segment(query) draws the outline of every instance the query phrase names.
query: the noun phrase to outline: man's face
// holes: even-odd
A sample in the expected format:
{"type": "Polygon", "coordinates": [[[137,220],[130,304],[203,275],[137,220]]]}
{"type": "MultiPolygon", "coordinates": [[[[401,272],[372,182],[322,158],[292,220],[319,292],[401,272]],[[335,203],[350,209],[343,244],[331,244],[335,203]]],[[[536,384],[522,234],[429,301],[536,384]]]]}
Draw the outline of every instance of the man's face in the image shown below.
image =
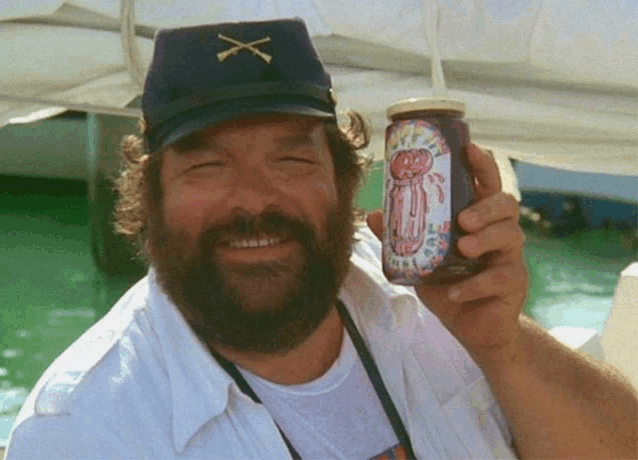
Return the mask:
{"type": "Polygon", "coordinates": [[[323,123],[306,117],[266,116],[222,123],[195,134],[163,150],[161,181],[163,196],[160,219],[150,239],[150,250],[161,284],[179,307],[194,330],[209,341],[246,351],[275,351],[292,348],[313,332],[333,306],[343,272],[348,262],[352,228],[350,204],[341,202],[338,197],[334,167],[323,123]]]}

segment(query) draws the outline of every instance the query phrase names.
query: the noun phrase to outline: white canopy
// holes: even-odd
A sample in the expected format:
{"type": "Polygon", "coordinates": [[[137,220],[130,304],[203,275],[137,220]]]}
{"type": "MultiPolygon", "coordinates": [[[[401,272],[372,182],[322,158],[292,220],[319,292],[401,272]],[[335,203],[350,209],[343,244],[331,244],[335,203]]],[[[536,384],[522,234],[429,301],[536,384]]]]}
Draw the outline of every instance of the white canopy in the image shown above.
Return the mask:
{"type": "MultiPolygon", "coordinates": [[[[51,116],[68,108],[138,117],[140,110],[126,107],[140,94],[140,85],[152,54],[152,38],[156,29],[226,21],[267,19],[298,16],[305,20],[318,50],[332,76],[340,109],[355,108],[368,117],[375,132],[370,153],[381,160],[387,106],[403,98],[431,95],[430,48],[426,32],[431,19],[432,1],[415,0],[179,0],[48,0],[4,0],[0,4],[0,125],[51,116]]],[[[574,0],[547,1],[535,0],[440,0],[440,55],[450,96],[467,102],[467,118],[474,141],[498,149],[514,159],[562,169],[638,176],[638,14],[636,1],[574,0]]]]}

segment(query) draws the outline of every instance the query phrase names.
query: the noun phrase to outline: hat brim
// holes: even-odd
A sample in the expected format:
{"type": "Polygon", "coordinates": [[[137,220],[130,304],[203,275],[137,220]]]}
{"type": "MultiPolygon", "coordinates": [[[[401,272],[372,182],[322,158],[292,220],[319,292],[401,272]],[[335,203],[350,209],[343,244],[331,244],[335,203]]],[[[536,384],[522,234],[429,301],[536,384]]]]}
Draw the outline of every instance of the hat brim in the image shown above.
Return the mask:
{"type": "Polygon", "coordinates": [[[196,132],[203,130],[209,126],[236,119],[267,114],[285,114],[314,117],[324,120],[337,120],[334,110],[323,109],[319,107],[312,107],[305,103],[290,103],[282,102],[276,103],[270,102],[264,105],[255,104],[254,101],[233,101],[233,104],[216,104],[212,106],[202,107],[189,111],[172,120],[168,120],[160,129],[153,142],[149,139],[149,147],[151,151],[156,151],[168,145],[176,143],[185,137],[196,132]]]}

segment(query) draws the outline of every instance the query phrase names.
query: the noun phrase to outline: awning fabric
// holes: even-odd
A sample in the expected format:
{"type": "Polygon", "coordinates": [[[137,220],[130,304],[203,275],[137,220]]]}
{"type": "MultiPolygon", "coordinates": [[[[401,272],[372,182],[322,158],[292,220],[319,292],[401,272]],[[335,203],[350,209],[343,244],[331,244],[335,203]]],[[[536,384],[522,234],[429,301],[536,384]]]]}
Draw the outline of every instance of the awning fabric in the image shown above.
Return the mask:
{"type": "MultiPolygon", "coordinates": [[[[306,20],[319,52],[332,75],[340,109],[355,108],[368,117],[375,134],[368,153],[381,160],[387,106],[403,98],[432,95],[430,64],[431,47],[426,35],[433,3],[410,0],[235,0],[231,1],[187,0],[23,0],[0,3],[0,125],[48,117],[69,108],[136,117],[140,111],[126,107],[140,94],[139,81],[151,58],[153,33],[159,28],[202,24],[212,22],[267,19],[298,16],[306,20]],[[132,18],[133,7],[135,34],[127,36],[121,18],[132,18]]],[[[480,0],[440,0],[439,49],[450,97],[465,100],[472,139],[510,158],[561,169],[638,176],[638,7],[635,1],[573,0],[568,1],[510,0],[487,2],[480,0]]]]}

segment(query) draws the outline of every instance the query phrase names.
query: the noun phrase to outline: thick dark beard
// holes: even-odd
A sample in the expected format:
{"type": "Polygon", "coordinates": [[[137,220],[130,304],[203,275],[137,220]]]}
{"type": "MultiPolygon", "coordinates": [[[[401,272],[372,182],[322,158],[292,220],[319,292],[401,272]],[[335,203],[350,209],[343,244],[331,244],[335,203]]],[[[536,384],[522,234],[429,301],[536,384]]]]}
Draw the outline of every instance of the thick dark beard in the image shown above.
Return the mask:
{"type": "Polygon", "coordinates": [[[265,213],[257,217],[242,215],[235,216],[231,221],[208,228],[200,238],[193,255],[189,258],[184,236],[169,229],[163,222],[152,251],[157,278],[162,287],[180,309],[196,334],[210,344],[227,346],[237,351],[269,353],[284,352],[296,347],[312,334],[328,315],[333,307],[341,284],[347,272],[353,234],[353,214],[345,210],[334,210],[328,214],[327,240],[321,243],[310,225],[298,219],[276,211],[265,213]],[[262,281],[291,269],[299,271],[296,278],[278,303],[259,308],[244,303],[237,287],[228,282],[224,269],[215,253],[221,238],[230,236],[251,236],[261,232],[272,234],[290,234],[302,247],[303,261],[299,267],[287,267],[280,262],[255,264],[247,269],[262,281]]]}

